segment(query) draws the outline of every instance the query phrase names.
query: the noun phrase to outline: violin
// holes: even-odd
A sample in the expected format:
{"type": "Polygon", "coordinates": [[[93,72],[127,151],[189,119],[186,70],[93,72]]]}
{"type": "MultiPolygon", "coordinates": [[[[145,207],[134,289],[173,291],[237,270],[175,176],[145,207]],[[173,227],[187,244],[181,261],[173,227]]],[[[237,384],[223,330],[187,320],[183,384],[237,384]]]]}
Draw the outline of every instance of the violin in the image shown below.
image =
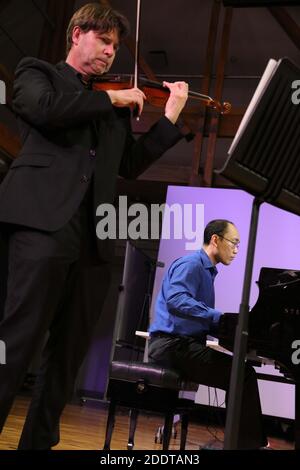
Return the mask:
{"type": "MultiPolygon", "coordinates": [[[[170,95],[170,91],[160,83],[155,81],[143,78],[140,78],[138,88],[142,90],[146,97],[148,103],[153,106],[161,108],[164,108],[170,95]]],[[[106,78],[99,77],[93,81],[93,90],[99,91],[128,89],[134,87],[133,81],[129,79],[123,79],[119,76],[111,76],[106,78]]],[[[188,97],[202,102],[204,105],[217,111],[221,114],[228,114],[231,109],[231,104],[227,102],[221,103],[207,95],[205,95],[192,91],[188,91],[188,97]]]]}
{"type": "MultiPolygon", "coordinates": [[[[97,77],[93,83],[93,89],[105,91],[108,90],[118,90],[134,88],[138,88],[143,91],[149,104],[158,107],[165,107],[167,101],[170,95],[170,91],[160,83],[152,80],[142,78],[138,78],[139,48],[139,36],[140,24],[141,4],[141,0],[137,0],[136,27],[136,36],[134,74],[133,80],[124,80],[119,77],[113,76],[110,78],[97,77]]],[[[206,106],[214,109],[221,114],[226,114],[230,112],[231,108],[231,104],[227,102],[222,103],[208,96],[192,91],[188,91],[188,97],[201,101],[206,106]]],[[[135,114],[137,114],[135,109],[135,114]]]]}

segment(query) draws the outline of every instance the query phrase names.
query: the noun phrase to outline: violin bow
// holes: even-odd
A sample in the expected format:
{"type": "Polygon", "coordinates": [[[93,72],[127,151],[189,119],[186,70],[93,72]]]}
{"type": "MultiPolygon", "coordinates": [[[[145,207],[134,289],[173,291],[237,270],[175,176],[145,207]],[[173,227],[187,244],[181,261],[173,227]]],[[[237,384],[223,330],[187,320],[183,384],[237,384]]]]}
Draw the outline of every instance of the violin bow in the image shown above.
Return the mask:
{"type": "MultiPolygon", "coordinates": [[[[135,49],[135,55],[134,76],[134,87],[137,88],[138,86],[138,72],[139,52],[139,38],[140,20],[141,0],[137,0],[136,24],[136,28],[135,49]]],[[[139,121],[139,116],[137,115],[135,120],[139,121]]]]}

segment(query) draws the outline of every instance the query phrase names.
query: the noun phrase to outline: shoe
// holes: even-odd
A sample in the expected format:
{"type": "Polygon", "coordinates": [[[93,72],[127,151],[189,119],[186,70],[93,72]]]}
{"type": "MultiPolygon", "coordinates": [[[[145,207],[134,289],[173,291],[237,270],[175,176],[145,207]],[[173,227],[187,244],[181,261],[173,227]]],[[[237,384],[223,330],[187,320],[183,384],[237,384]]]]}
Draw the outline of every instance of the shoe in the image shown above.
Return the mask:
{"type": "Polygon", "coordinates": [[[270,442],[268,440],[266,445],[259,448],[258,450],[276,450],[270,446],[270,442]]]}
{"type": "Polygon", "coordinates": [[[267,445],[259,448],[259,450],[275,450],[275,449],[271,447],[269,443],[267,445]]]}
{"type": "Polygon", "coordinates": [[[222,450],[224,449],[224,445],[223,441],[217,440],[219,439],[215,439],[211,441],[210,441],[206,444],[204,446],[200,446],[199,449],[200,450],[222,450]]]}

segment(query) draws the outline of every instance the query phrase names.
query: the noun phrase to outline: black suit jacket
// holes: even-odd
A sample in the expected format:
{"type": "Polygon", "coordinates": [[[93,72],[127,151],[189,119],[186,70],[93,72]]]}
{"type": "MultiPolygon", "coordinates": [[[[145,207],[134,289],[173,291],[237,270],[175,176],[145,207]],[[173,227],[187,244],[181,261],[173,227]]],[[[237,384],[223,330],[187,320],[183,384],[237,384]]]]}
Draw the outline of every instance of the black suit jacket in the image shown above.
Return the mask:
{"type": "Polygon", "coordinates": [[[128,108],[114,108],[105,92],[86,90],[74,69],[64,62],[54,66],[46,62],[33,58],[24,58],[17,67],[14,88],[13,106],[19,120],[23,145],[19,156],[12,164],[9,171],[0,188],[0,222],[16,224],[53,232],[59,229],[70,220],[82,201],[92,176],[94,181],[94,214],[99,203],[113,203],[117,174],[127,178],[135,178],[182,137],[180,131],[164,116],[145,134],[136,141],[132,137],[130,125],[130,114],[128,108]]]}

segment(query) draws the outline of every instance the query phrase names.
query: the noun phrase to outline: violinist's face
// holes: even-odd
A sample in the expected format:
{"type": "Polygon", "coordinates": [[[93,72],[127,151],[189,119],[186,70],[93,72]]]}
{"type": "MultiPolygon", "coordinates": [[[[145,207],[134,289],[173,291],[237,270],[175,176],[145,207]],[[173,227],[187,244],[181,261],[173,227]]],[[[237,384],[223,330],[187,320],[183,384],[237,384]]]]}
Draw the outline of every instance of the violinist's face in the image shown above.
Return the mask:
{"type": "Polygon", "coordinates": [[[79,27],[75,27],[73,33],[73,45],[71,51],[73,66],[84,75],[101,75],[109,70],[114,60],[119,44],[118,32],[115,30],[108,32],[101,33],[91,30],[85,34],[79,27]]]}

